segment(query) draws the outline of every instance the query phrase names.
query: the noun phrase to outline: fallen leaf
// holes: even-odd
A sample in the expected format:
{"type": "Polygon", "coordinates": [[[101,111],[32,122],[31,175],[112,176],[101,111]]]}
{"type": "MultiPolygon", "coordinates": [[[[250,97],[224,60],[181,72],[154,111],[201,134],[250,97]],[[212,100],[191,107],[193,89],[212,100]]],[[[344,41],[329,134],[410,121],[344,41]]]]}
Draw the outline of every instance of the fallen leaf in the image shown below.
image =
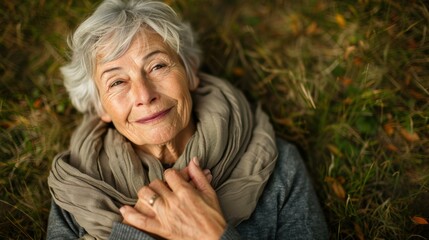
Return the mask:
{"type": "Polygon", "coordinates": [[[343,176],[340,176],[336,178],[337,180],[340,184],[344,184],[346,180],[345,179],[343,176]]]}
{"type": "Polygon", "coordinates": [[[337,24],[342,28],[344,28],[346,26],[346,22],[344,17],[340,14],[336,14],[335,19],[337,24]]]}
{"type": "Polygon", "coordinates": [[[394,129],[395,124],[392,122],[390,121],[386,123],[383,126],[383,128],[387,135],[390,136],[394,133],[395,130],[394,129]]]}
{"type": "Polygon", "coordinates": [[[324,180],[324,181],[328,183],[333,183],[331,182],[337,181],[335,179],[329,176],[326,176],[324,180]]]}
{"type": "Polygon", "coordinates": [[[341,83],[344,87],[348,87],[353,81],[351,78],[347,77],[340,77],[339,79],[341,83]]]}
{"type": "Polygon", "coordinates": [[[330,186],[333,191],[337,197],[344,200],[346,196],[346,193],[342,185],[345,181],[346,180],[342,177],[341,176],[336,179],[332,177],[328,176],[324,179],[325,182],[330,183],[330,186]]]}
{"type": "Polygon", "coordinates": [[[393,152],[398,152],[399,150],[395,145],[391,144],[388,144],[385,146],[387,150],[389,150],[393,152]]]}
{"type": "Polygon", "coordinates": [[[273,120],[277,123],[287,126],[291,127],[292,126],[294,125],[292,120],[289,118],[273,118],[273,120]]]}
{"type": "Polygon", "coordinates": [[[233,75],[240,77],[244,75],[244,69],[240,67],[234,67],[232,70],[233,75]]]}
{"type": "Polygon", "coordinates": [[[356,235],[357,236],[359,240],[364,240],[365,238],[362,230],[360,226],[361,225],[359,225],[356,223],[354,223],[354,228],[356,235]]]}
{"type": "Polygon", "coordinates": [[[13,126],[12,122],[8,121],[0,121],[0,127],[6,129],[7,129],[13,126]]]}
{"type": "Polygon", "coordinates": [[[301,27],[299,21],[299,16],[295,15],[292,15],[291,18],[290,26],[289,24],[291,30],[294,35],[298,35],[301,30],[301,27]]]}
{"type": "Polygon", "coordinates": [[[316,33],[318,29],[317,23],[316,22],[312,22],[306,29],[306,31],[307,35],[311,35],[316,33]]]}
{"type": "Polygon", "coordinates": [[[33,103],[33,107],[37,109],[39,109],[41,107],[42,103],[42,99],[40,98],[36,99],[33,103]]]}
{"type": "Polygon", "coordinates": [[[409,95],[410,93],[411,97],[415,98],[417,100],[424,100],[427,98],[424,95],[414,90],[409,90],[409,95]]]}
{"type": "Polygon", "coordinates": [[[343,156],[343,155],[339,149],[335,146],[331,144],[328,144],[327,147],[330,152],[335,155],[339,157],[343,156]]]}
{"type": "Polygon", "coordinates": [[[363,62],[363,60],[359,57],[354,57],[353,62],[353,64],[357,66],[361,66],[363,62]]]}
{"type": "Polygon", "coordinates": [[[337,197],[344,200],[346,196],[345,190],[344,189],[341,184],[337,181],[334,181],[331,185],[331,187],[337,197]]]}
{"type": "Polygon", "coordinates": [[[429,224],[427,220],[425,218],[416,216],[414,216],[410,219],[416,224],[421,225],[427,225],[429,224]]]}
{"type": "Polygon", "coordinates": [[[355,51],[356,49],[356,47],[354,46],[348,46],[345,51],[344,54],[344,59],[348,59],[351,53],[355,51]]]}
{"type": "Polygon", "coordinates": [[[344,104],[349,105],[352,103],[353,103],[353,99],[350,97],[348,97],[344,99],[343,102],[344,104]]]}
{"type": "Polygon", "coordinates": [[[407,130],[403,128],[402,129],[401,127],[400,132],[402,136],[403,137],[409,142],[415,142],[420,140],[420,138],[416,132],[414,132],[412,133],[407,130]]]}

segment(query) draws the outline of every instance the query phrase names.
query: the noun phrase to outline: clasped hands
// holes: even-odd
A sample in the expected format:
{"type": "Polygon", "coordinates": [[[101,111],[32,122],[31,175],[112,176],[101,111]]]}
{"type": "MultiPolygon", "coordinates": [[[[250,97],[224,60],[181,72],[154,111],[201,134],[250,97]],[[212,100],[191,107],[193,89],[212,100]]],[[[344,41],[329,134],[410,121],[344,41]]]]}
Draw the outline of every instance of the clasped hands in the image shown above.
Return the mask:
{"type": "Polygon", "coordinates": [[[164,174],[165,182],[158,180],[152,182],[147,186],[142,187],[138,193],[138,200],[134,207],[128,206],[123,206],[120,210],[124,219],[124,223],[157,236],[167,239],[220,239],[226,227],[226,222],[222,214],[217,196],[215,191],[210,184],[212,177],[210,171],[201,169],[198,162],[198,159],[194,157],[186,168],[180,171],[171,169],[167,169],[164,174]]]}

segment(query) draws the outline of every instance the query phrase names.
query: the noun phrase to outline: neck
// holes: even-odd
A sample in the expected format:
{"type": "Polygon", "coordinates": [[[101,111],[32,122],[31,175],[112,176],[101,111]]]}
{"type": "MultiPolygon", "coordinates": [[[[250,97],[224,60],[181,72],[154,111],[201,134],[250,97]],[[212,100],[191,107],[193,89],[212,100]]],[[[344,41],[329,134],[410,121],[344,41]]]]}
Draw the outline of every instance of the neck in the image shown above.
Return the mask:
{"type": "Polygon", "coordinates": [[[156,145],[150,145],[140,146],[138,147],[146,153],[151,155],[158,159],[163,165],[173,165],[183,152],[189,140],[195,132],[195,126],[193,122],[194,121],[190,121],[189,125],[184,129],[174,138],[168,142],[162,144],[156,145]]]}

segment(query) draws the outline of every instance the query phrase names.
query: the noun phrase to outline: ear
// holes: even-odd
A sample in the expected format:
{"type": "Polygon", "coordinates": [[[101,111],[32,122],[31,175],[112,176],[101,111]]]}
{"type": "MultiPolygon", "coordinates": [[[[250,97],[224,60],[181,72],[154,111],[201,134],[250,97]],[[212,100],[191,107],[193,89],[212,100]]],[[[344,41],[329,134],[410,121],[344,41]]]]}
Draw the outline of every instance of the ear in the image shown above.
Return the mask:
{"type": "Polygon", "coordinates": [[[112,120],[109,114],[108,114],[103,111],[104,112],[100,114],[100,116],[101,120],[107,123],[110,123],[112,120]]]}
{"type": "Polygon", "coordinates": [[[191,92],[197,89],[200,83],[200,79],[198,75],[197,74],[197,70],[194,70],[192,74],[192,84],[190,84],[189,89],[191,92]]]}

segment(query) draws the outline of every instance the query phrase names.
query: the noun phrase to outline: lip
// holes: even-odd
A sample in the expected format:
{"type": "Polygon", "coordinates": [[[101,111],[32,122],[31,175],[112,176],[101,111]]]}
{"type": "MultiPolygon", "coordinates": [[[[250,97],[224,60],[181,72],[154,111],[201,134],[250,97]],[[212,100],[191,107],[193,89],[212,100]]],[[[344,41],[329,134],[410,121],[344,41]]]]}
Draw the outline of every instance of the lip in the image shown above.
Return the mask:
{"type": "Polygon", "coordinates": [[[170,112],[173,107],[171,107],[167,109],[153,114],[149,116],[142,118],[136,121],[137,123],[144,124],[151,123],[156,121],[162,118],[170,112]]]}

